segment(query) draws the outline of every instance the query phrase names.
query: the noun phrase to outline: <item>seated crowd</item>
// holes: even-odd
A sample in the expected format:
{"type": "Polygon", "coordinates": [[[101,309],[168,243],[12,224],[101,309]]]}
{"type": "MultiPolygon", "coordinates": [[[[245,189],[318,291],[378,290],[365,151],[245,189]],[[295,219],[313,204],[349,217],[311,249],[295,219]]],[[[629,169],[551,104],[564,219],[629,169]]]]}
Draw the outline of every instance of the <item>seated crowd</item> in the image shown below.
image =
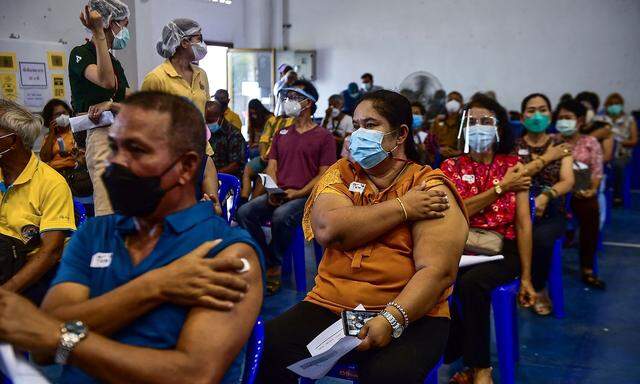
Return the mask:
{"type": "Polygon", "coordinates": [[[583,283],[592,288],[606,289],[594,268],[597,243],[603,228],[605,182],[612,186],[616,204],[622,196],[624,172],[638,137],[635,120],[624,111],[624,99],[617,92],[608,96],[601,112],[599,96],[589,91],[565,98],[554,108],[546,95],[537,92],[523,98],[520,111],[509,113],[490,92],[473,94],[466,103],[461,93],[440,91],[433,104],[425,105],[375,84],[370,72],[329,98],[323,116],[315,118],[319,97],[316,87],[285,64],[277,69],[281,77],[274,86],[274,112],[257,99],[249,101],[244,138],[241,117],[229,108],[230,94],[223,88],[210,95],[206,72],[193,63],[207,55],[200,26],[191,19],[172,19],[164,27],[156,48],[165,61],[146,75],[139,92],[131,92],[120,62],[110,53],[127,45],[129,8],[118,0],[90,0],[81,16],[82,24],[93,32],[92,40],[71,50],[80,59],[68,65],[72,91],[71,105],[53,98],[38,115],[9,100],[0,99],[0,339],[29,352],[37,364],[63,364],[61,382],[221,382],[246,343],[261,309],[263,297],[281,290],[282,266],[298,230],[324,248],[313,287],[302,301],[266,323],[264,352],[258,377],[263,383],[296,383],[299,377],[286,367],[310,356],[306,345],[346,311],[360,305],[377,313],[358,333],[362,343],[346,357],[356,365],[362,383],[421,383],[442,357],[447,364],[462,357],[464,368],[450,379],[452,383],[492,383],[490,344],[490,294],[495,287],[519,280],[518,303],[544,317],[554,310],[546,288],[555,242],[567,234],[570,213],[579,229],[579,258],[583,283]],[[233,225],[220,215],[218,172],[235,176],[241,189],[233,225]],[[501,260],[459,268],[461,255],[503,255],[501,260]],[[72,132],[69,118],[85,114],[97,125],[86,132],[72,132]],[[98,121],[106,110],[116,114],[111,126],[99,126],[98,121]],[[37,154],[33,147],[43,128],[48,129],[37,154]],[[87,222],[77,213],[85,207],[92,217],[87,222]]]}

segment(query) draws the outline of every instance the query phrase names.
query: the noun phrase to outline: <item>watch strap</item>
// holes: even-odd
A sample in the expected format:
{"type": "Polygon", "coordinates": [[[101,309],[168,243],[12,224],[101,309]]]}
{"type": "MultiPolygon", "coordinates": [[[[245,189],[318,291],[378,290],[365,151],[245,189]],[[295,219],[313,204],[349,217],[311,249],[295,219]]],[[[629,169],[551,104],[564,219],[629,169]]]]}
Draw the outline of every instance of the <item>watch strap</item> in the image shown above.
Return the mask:
{"type": "Polygon", "coordinates": [[[396,332],[400,332],[401,333],[404,329],[404,328],[396,319],[391,313],[383,309],[380,313],[390,324],[392,326],[393,332],[393,337],[396,338],[400,336],[395,336],[396,332]]]}

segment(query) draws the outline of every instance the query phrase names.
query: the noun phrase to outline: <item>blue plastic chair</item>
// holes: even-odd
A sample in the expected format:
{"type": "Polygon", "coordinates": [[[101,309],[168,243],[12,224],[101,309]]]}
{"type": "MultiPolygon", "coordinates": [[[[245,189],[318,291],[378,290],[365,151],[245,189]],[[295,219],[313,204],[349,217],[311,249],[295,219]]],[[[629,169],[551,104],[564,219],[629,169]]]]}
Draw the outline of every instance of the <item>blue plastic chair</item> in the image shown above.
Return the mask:
{"type": "Polygon", "coordinates": [[[76,228],[78,228],[87,221],[87,217],[86,210],[82,202],[79,201],[78,198],[74,197],[72,199],[73,201],[75,217],[76,224],[76,228]]]}
{"type": "Polygon", "coordinates": [[[518,279],[512,282],[498,287],[493,290],[491,294],[491,298],[494,315],[495,334],[499,364],[500,382],[504,384],[511,384],[515,383],[515,366],[519,359],[519,350],[516,297],[518,292],[520,283],[518,279]]]}
{"type": "MultiPolygon", "coordinates": [[[[335,378],[345,380],[350,380],[352,383],[356,384],[360,383],[357,370],[358,368],[356,364],[352,363],[346,363],[339,361],[327,374],[325,377],[335,378]]],[[[438,384],[438,370],[442,364],[442,357],[431,371],[423,383],[426,384],[438,384]]],[[[301,377],[299,383],[302,384],[311,384],[315,383],[315,380],[301,377]]]]}
{"type": "Polygon", "coordinates": [[[285,257],[282,264],[282,276],[285,277],[290,276],[293,263],[293,270],[296,287],[296,291],[306,293],[307,291],[306,276],[305,253],[305,240],[303,231],[300,225],[295,231],[285,257]]]}
{"type": "Polygon", "coordinates": [[[623,204],[624,209],[632,209],[632,200],[631,189],[632,179],[633,169],[632,171],[633,164],[629,163],[624,169],[623,178],[622,194],[623,204]]]}
{"type": "Polygon", "coordinates": [[[223,214],[226,219],[230,223],[235,214],[237,208],[240,195],[241,184],[239,179],[235,176],[223,173],[218,173],[218,177],[220,184],[218,194],[223,214]],[[232,204],[230,208],[227,207],[227,199],[230,193],[232,197],[232,204]]]}
{"type": "Polygon", "coordinates": [[[257,380],[258,371],[264,348],[265,332],[264,320],[260,317],[258,317],[253,329],[252,333],[247,343],[247,347],[245,356],[245,360],[241,382],[243,384],[255,384],[257,380]]]}

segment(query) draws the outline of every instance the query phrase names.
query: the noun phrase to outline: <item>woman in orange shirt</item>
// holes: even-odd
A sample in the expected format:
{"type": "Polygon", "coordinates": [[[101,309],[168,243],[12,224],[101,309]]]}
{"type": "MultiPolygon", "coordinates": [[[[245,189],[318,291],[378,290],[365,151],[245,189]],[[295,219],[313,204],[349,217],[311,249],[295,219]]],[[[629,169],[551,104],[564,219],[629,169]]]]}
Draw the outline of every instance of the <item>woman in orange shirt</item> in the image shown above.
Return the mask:
{"type": "Polygon", "coordinates": [[[340,311],[353,309],[361,303],[367,310],[380,312],[363,326],[358,336],[362,341],[357,351],[348,357],[358,364],[359,381],[363,383],[421,383],[441,356],[445,346],[449,324],[448,297],[457,272],[459,260],[467,237],[468,226],[462,202],[452,183],[439,171],[413,163],[417,156],[412,131],[412,116],[410,102],[398,93],[382,90],[366,94],[355,109],[354,126],[359,129],[353,133],[350,148],[355,163],[343,158],[327,170],[315,187],[307,203],[303,225],[307,238],[315,237],[326,249],[319,267],[314,287],[305,300],[266,325],[266,342],[261,374],[265,383],[297,383],[296,376],[285,367],[309,356],[306,345],[322,331],[340,318],[340,311]]]}

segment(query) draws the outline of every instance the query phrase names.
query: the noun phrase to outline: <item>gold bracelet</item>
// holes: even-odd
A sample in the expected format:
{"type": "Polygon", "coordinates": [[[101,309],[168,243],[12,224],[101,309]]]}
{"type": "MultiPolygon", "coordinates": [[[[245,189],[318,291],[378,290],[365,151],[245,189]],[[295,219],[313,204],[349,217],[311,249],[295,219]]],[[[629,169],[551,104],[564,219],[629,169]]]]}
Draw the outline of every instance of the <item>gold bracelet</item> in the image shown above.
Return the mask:
{"type": "Polygon", "coordinates": [[[403,203],[399,197],[396,197],[396,199],[399,203],[402,209],[404,216],[404,220],[407,221],[408,219],[408,215],[405,207],[403,203]]]}

